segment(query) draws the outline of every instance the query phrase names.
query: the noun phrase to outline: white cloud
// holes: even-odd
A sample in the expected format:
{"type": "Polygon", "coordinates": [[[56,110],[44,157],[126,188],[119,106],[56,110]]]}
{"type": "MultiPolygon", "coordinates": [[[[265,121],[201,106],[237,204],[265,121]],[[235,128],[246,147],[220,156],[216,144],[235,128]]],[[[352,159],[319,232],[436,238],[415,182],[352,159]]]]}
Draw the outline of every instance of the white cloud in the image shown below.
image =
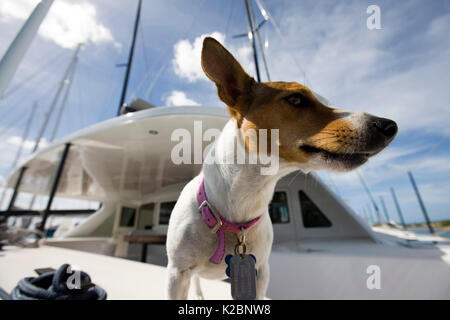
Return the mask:
{"type": "MultiPolygon", "coordinates": [[[[4,138],[4,142],[0,146],[0,171],[5,172],[5,174],[10,174],[8,172],[11,168],[12,162],[15,158],[19,148],[22,143],[22,138],[18,135],[12,135],[8,136],[4,138]]],[[[24,141],[23,146],[22,152],[20,157],[18,163],[19,164],[27,158],[34,147],[36,141],[28,139],[24,141]]],[[[43,138],[40,143],[39,149],[41,149],[48,145],[47,139],[43,138]]]]}
{"type": "Polygon", "coordinates": [[[450,172],[450,164],[448,155],[440,156],[435,156],[431,155],[424,158],[414,158],[407,161],[398,161],[391,164],[390,167],[399,171],[405,172],[406,169],[413,170],[418,172],[422,175],[436,175],[441,176],[443,172],[450,172]]]}
{"type": "MultiPolygon", "coordinates": [[[[12,145],[19,146],[22,144],[22,138],[19,136],[10,136],[6,141],[7,143],[12,145]]],[[[35,143],[36,142],[31,140],[27,140],[23,142],[23,147],[26,151],[28,149],[30,150],[34,147],[35,143]]]]}
{"type": "Polygon", "coordinates": [[[188,40],[179,40],[174,46],[174,58],[172,61],[175,74],[181,78],[186,79],[190,82],[194,82],[200,80],[210,81],[203,72],[201,65],[201,54],[203,39],[208,36],[213,37],[227,48],[231,52],[234,54],[237,59],[248,73],[250,74],[254,71],[251,60],[251,48],[247,46],[236,47],[226,43],[226,36],[219,32],[213,32],[209,34],[204,34],[196,37],[192,43],[188,40]]]}
{"type": "MultiPolygon", "coordinates": [[[[98,21],[97,13],[95,6],[90,3],[82,1],[72,2],[60,0],[54,2],[50,9],[48,14],[42,23],[39,29],[38,34],[44,38],[49,40],[64,48],[73,48],[80,43],[111,43],[118,48],[121,45],[115,41],[110,30],[98,21]]],[[[15,0],[13,1],[2,1],[0,8],[0,20],[6,22],[15,19],[26,20],[39,1],[35,0],[15,0]]]]}
{"type": "Polygon", "coordinates": [[[0,4],[0,21],[6,22],[12,19],[26,19],[29,13],[31,13],[32,8],[39,2],[37,1],[31,1],[17,0],[15,1],[2,1],[0,4]]]}
{"type": "Polygon", "coordinates": [[[429,148],[429,144],[425,144],[420,144],[409,145],[397,146],[389,146],[379,154],[370,159],[368,163],[370,167],[379,167],[390,164],[396,161],[402,161],[404,157],[413,155],[419,152],[424,153],[427,148],[429,148]]]}
{"type": "Polygon", "coordinates": [[[187,106],[198,105],[200,104],[193,100],[188,98],[184,92],[175,90],[174,89],[164,100],[167,106],[187,106]]]}
{"type": "Polygon", "coordinates": [[[196,38],[192,44],[187,40],[181,40],[174,45],[174,54],[173,65],[175,73],[180,77],[186,79],[191,82],[199,80],[208,80],[203,71],[201,67],[201,54],[203,39],[208,36],[214,37],[218,41],[223,43],[225,39],[224,35],[218,32],[214,32],[210,34],[204,34],[196,38]]]}
{"type": "Polygon", "coordinates": [[[428,35],[436,37],[441,40],[441,37],[446,35],[448,31],[448,27],[450,24],[450,14],[446,14],[448,15],[445,15],[435,19],[430,25],[428,30],[427,31],[428,35]]]}
{"type": "MultiPolygon", "coordinates": [[[[10,135],[6,140],[6,144],[7,143],[12,147],[18,147],[23,144],[23,152],[31,151],[34,147],[36,142],[37,141],[28,139],[22,142],[22,137],[14,135],[10,135]]],[[[45,147],[49,144],[47,139],[46,138],[42,138],[39,144],[39,150],[45,147]]]]}

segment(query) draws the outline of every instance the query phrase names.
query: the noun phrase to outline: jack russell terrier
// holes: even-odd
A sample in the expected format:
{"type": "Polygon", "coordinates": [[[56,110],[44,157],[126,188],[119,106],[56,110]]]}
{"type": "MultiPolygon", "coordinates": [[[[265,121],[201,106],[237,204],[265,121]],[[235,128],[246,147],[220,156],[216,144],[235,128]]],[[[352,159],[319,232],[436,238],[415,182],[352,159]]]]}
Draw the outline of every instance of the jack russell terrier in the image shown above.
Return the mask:
{"type": "Polygon", "coordinates": [[[296,170],[306,172],[322,169],[346,171],[356,168],[386,147],[393,139],[397,132],[397,126],[394,121],[377,117],[361,112],[344,112],[326,106],[319,101],[309,88],[295,82],[257,82],[245,72],[241,66],[227,50],[213,38],[207,37],[203,43],[201,61],[204,72],[217,86],[219,98],[227,105],[230,118],[205,159],[201,173],[184,187],[171,214],[167,236],[168,274],[167,294],[169,299],[186,299],[192,278],[198,298],[202,298],[198,277],[210,279],[225,279],[228,260],[223,258],[227,254],[242,254],[241,246],[236,253],[237,244],[245,237],[245,249],[255,257],[254,268],[258,271],[254,283],[256,299],[264,299],[269,281],[269,259],[273,238],[272,224],[268,212],[268,206],[272,198],[277,181],[282,177],[296,170]],[[262,164],[236,163],[235,144],[243,146],[246,156],[258,153],[261,141],[251,144],[247,138],[247,132],[262,129],[270,130],[279,129],[276,145],[280,162],[275,174],[261,174],[262,164]],[[213,157],[221,161],[206,161],[213,157]]]}

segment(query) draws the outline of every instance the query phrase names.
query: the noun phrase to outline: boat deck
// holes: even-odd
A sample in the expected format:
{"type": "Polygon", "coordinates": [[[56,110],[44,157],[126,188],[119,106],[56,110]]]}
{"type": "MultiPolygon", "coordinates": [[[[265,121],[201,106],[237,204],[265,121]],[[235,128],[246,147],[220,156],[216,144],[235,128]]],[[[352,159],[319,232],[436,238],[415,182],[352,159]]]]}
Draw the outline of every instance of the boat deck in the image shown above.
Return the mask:
{"type": "MultiPolygon", "coordinates": [[[[106,290],[109,300],[122,300],[131,299],[136,300],[165,299],[166,268],[146,263],[142,263],[124,259],[68,249],[46,246],[38,248],[22,248],[10,246],[4,247],[4,251],[0,251],[0,285],[9,294],[21,278],[32,276],[37,276],[33,269],[49,267],[56,269],[66,262],[78,267],[89,274],[93,282],[106,290]]],[[[229,284],[222,281],[200,279],[205,299],[229,300],[231,297],[229,284]]],[[[194,298],[190,292],[189,299],[194,298]]]]}

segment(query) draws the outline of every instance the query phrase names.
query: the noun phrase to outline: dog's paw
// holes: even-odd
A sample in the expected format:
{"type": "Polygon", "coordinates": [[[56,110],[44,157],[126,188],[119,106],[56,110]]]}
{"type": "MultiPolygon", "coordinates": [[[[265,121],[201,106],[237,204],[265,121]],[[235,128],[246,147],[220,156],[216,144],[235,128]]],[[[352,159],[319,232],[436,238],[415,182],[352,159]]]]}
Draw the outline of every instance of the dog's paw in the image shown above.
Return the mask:
{"type": "Polygon", "coordinates": [[[196,293],[195,295],[194,293],[193,300],[205,300],[203,295],[202,293],[198,294],[196,293]]]}

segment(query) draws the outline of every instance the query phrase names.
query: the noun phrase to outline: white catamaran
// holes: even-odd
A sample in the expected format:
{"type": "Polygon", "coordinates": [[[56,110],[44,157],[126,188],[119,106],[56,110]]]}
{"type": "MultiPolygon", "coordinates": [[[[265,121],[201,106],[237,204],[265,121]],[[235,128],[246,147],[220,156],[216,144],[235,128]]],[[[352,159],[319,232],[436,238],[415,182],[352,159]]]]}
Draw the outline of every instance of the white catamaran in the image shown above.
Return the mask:
{"type": "MultiPolygon", "coordinates": [[[[33,275],[33,269],[45,267],[57,268],[64,263],[70,263],[89,273],[93,280],[106,290],[110,299],[164,299],[167,261],[164,244],[170,214],[184,185],[200,172],[201,164],[174,164],[171,160],[171,152],[178,141],[172,141],[171,134],[175,129],[184,128],[194,137],[194,121],[201,121],[203,132],[211,128],[222,129],[228,119],[227,111],[223,108],[199,106],[173,107],[155,107],[139,98],[130,105],[122,108],[122,115],[76,132],[53,143],[33,154],[16,168],[7,183],[15,190],[8,209],[2,216],[20,216],[41,215],[44,221],[43,230],[48,216],[58,214],[91,213],[80,225],[68,219],[59,226],[53,238],[41,239],[37,248],[22,248],[18,246],[6,246],[0,253],[0,286],[9,293],[21,278],[33,275]],[[101,202],[99,210],[51,210],[53,196],[101,202]],[[48,207],[42,212],[15,208],[14,201],[18,191],[36,195],[49,196],[48,207]]],[[[274,242],[270,262],[270,282],[266,297],[275,299],[450,299],[450,245],[445,239],[434,237],[420,237],[400,229],[372,228],[312,173],[307,175],[298,172],[283,178],[277,185],[269,210],[274,230],[274,242]]],[[[201,284],[206,299],[231,299],[229,283],[202,279],[201,284]]]]}

